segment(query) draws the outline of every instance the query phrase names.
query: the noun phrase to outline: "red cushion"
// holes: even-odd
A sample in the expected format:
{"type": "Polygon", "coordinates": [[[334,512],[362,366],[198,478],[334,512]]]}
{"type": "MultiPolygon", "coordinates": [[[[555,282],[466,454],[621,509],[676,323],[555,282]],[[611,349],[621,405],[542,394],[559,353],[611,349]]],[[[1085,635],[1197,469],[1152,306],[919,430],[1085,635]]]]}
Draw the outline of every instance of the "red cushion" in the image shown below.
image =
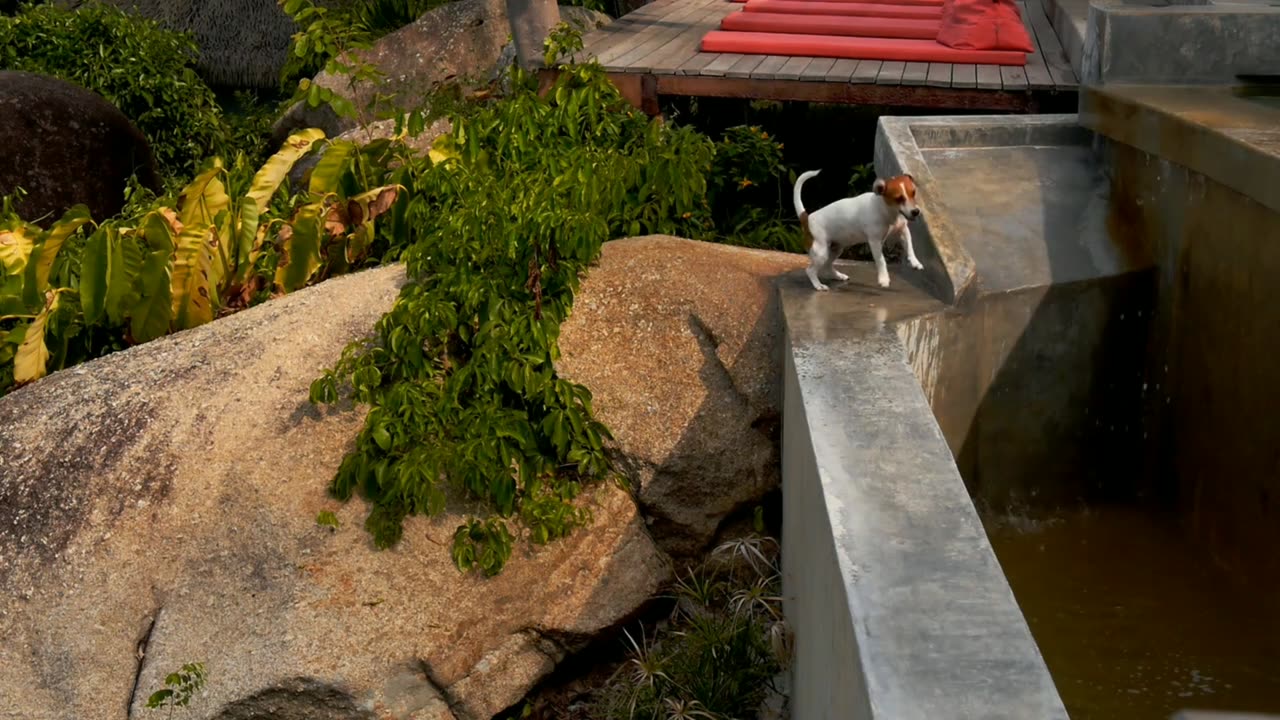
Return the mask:
{"type": "Polygon", "coordinates": [[[1036,52],[1014,0],[945,0],[942,10],[940,27],[936,38],[938,42],[951,48],[966,50],[999,50],[1018,51],[1027,53],[1036,52]]]}
{"type": "Polygon", "coordinates": [[[929,5],[895,5],[879,3],[847,2],[831,2],[808,0],[748,0],[743,11],[752,12],[840,16],[855,16],[889,18],[939,19],[941,15],[941,6],[929,5]]]}
{"type": "Polygon", "coordinates": [[[1026,64],[1026,54],[1022,52],[964,50],[951,48],[929,40],[849,37],[816,35],[722,31],[711,31],[702,38],[701,52],[754,54],[799,57],[846,58],[847,59],[1021,66],[1026,64]]]}
{"type": "Polygon", "coordinates": [[[728,31],[831,35],[859,37],[901,38],[935,40],[939,27],[939,21],[930,19],[888,18],[845,16],[796,15],[771,13],[732,13],[723,19],[720,29],[728,31]]]}

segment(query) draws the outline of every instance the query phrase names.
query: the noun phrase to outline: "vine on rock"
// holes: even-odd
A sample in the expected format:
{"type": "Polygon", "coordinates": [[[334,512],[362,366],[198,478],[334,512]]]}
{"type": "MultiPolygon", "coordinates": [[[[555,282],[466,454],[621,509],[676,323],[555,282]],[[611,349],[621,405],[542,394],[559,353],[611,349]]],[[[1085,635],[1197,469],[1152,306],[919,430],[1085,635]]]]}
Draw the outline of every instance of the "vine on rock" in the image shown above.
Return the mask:
{"type": "Polygon", "coordinates": [[[459,492],[484,510],[466,519],[454,535],[452,557],[459,569],[499,573],[518,539],[547,544],[590,521],[590,514],[577,499],[585,485],[606,478],[611,471],[604,444],[610,433],[595,417],[589,389],[557,375],[558,337],[584,273],[610,238],[653,232],[695,236],[712,221],[705,197],[715,149],[712,141],[695,131],[649,120],[625,102],[598,64],[556,64],[563,55],[582,49],[580,36],[561,25],[548,41],[546,63],[559,71],[554,84],[540,94],[536,77],[516,67],[511,70],[511,90],[504,97],[471,104],[455,114],[452,132],[437,143],[436,159],[402,162],[384,181],[408,188],[389,225],[406,233],[405,261],[409,280],[391,310],[377,323],[375,338],[348,346],[337,364],[311,385],[312,402],[334,403],[344,389],[372,407],[352,453],[345,458],[329,489],[342,501],[357,493],[373,505],[365,524],[379,548],[399,541],[407,515],[444,513],[447,494],[459,492]]]}

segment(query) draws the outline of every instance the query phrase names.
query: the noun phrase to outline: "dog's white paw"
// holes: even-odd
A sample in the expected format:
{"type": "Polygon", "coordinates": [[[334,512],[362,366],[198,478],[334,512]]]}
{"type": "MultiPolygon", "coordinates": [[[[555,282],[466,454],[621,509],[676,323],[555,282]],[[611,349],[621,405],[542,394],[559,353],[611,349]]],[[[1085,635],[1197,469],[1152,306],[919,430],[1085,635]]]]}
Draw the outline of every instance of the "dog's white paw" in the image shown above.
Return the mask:
{"type": "Polygon", "coordinates": [[[909,262],[912,267],[917,270],[923,270],[923,265],[918,259],[914,258],[909,258],[909,262]]]}
{"type": "Polygon", "coordinates": [[[848,275],[838,271],[834,271],[834,278],[839,281],[843,282],[849,279],[848,275]]]}
{"type": "Polygon", "coordinates": [[[890,284],[890,279],[888,275],[882,275],[877,278],[878,285],[882,288],[888,288],[890,284]]]}
{"type": "Polygon", "coordinates": [[[820,292],[829,290],[828,286],[824,284],[815,284],[815,290],[820,292]]]}

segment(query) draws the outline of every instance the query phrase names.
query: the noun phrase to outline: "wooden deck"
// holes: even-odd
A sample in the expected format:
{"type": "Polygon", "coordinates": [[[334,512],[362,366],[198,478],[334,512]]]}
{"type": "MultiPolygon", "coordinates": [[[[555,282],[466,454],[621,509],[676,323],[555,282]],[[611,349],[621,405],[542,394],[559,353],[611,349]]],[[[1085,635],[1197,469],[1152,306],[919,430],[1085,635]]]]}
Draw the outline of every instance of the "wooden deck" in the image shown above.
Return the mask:
{"type": "Polygon", "coordinates": [[[706,53],[698,50],[704,33],[717,28],[725,15],[741,10],[741,4],[720,0],[657,0],[584,37],[584,56],[598,59],[627,98],[648,113],[657,114],[659,95],[742,98],[862,104],[910,108],[1031,112],[1075,109],[1076,77],[1039,0],[1019,2],[1028,29],[1038,48],[1025,67],[867,61],[842,59],[706,53]]]}

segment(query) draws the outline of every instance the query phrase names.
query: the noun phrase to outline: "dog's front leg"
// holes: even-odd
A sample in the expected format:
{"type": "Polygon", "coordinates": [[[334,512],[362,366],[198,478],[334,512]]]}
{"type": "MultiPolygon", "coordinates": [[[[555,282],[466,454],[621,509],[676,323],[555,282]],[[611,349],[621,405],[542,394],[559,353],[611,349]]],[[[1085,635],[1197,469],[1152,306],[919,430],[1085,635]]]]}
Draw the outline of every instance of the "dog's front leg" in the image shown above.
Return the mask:
{"type": "Polygon", "coordinates": [[[886,288],[890,285],[890,279],[886,262],[883,253],[883,240],[870,240],[869,246],[874,259],[877,271],[877,281],[880,287],[886,288]]]}
{"type": "Polygon", "coordinates": [[[923,265],[917,258],[914,252],[911,233],[908,223],[904,222],[901,228],[902,240],[905,247],[907,258],[909,263],[914,269],[923,270],[923,265]]]}

